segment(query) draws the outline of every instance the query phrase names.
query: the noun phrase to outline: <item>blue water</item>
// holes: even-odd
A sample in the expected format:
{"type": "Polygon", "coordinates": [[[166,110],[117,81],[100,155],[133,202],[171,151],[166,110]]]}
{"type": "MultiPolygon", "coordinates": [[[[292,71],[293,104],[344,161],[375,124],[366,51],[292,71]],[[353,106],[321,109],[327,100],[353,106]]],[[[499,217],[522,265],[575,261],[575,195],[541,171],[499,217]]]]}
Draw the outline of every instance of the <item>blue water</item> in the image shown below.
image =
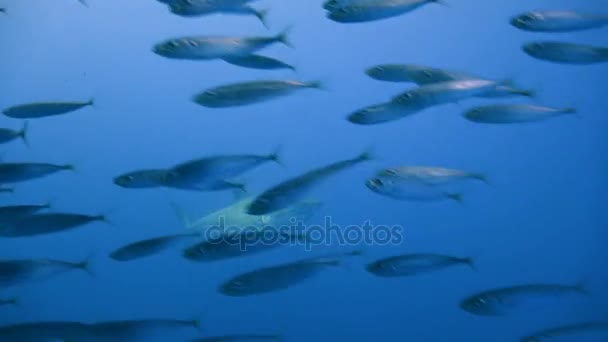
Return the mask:
{"type": "MultiPolygon", "coordinates": [[[[222,16],[188,19],[173,15],[155,0],[91,0],[89,9],[72,0],[2,0],[0,6],[11,11],[0,18],[2,56],[0,66],[1,107],[41,100],[95,100],[95,106],[59,117],[31,121],[30,148],[16,142],[1,147],[2,160],[74,163],[77,173],[64,173],[17,185],[15,195],[1,195],[1,204],[52,201],[54,210],[108,215],[113,225],[98,223],[69,232],[26,239],[0,240],[0,258],[53,258],[77,261],[94,254],[95,277],[76,272],[1,292],[0,296],[19,296],[22,306],[0,308],[0,324],[42,320],[71,320],[92,321],[159,317],[189,319],[201,317],[206,335],[238,333],[280,333],[289,341],[512,341],[534,330],[589,319],[603,319],[608,315],[607,234],[608,144],[607,65],[567,66],[534,60],[519,50],[522,43],[535,39],[554,39],[608,46],[607,29],[552,35],[518,31],[507,23],[511,16],[531,9],[574,9],[590,12],[607,11],[603,0],[559,0],[502,1],[446,0],[447,6],[430,5],[407,15],[383,21],[352,25],[339,24],[326,19],[320,1],[263,0],[255,7],[271,9],[268,31],[254,17],[222,16]],[[230,153],[268,153],[281,145],[285,166],[265,165],[244,176],[253,194],[316,167],[353,156],[371,147],[378,159],[342,173],[310,194],[324,203],[323,210],[310,223],[320,223],[326,214],[342,226],[366,222],[404,226],[404,243],[391,246],[363,246],[365,255],[286,291],[243,298],[224,297],[216,291],[218,285],[234,275],[259,268],[312,256],[298,247],[278,249],[254,256],[209,264],[187,262],[175,251],[130,263],[117,263],[106,256],[114,248],[141,239],[183,230],[169,204],[173,200],[198,216],[229,205],[234,199],[231,192],[199,193],[165,189],[130,190],[113,185],[114,176],[134,169],[163,167],[204,155],[230,153]],[[510,79],[540,92],[536,102],[557,107],[577,106],[582,118],[562,117],[531,125],[482,126],[463,119],[460,114],[474,105],[493,102],[479,99],[433,108],[405,119],[379,126],[354,126],[344,116],[357,108],[384,101],[410,85],[372,81],[362,70],[379,63],[414,63],[465,71],[497,79],[510,79]],[[186,35],[269,35],[291,26],[294,49],[274,45],[263,53],[293,63],[299,71],[263,71],[239,68],[220,61],[195,62],[165,59],[150,52],[153,45],[168,38],[186,35]],[[491,185],[475,184],[464,195],[463,205],[450,201],[423,203],[396,201],[368,191],[363,182],[378,169],[402,165],[430,165],[484,172],[491,185]],[[583,280],[592,294],[587,299],[546,312],[496,318],[472,316],[458,308],[461,298],[488,288],[535,282],[577,283],[583,280]],[[192,104],[190,96],[207,88],[233,82],[272,78],[323,79],[329,91],[308,90],[286,98],[247,107],[214,110],[192,104]],[[414,252],[432,252],[475,257],[478,271],[456,268],[418,277],[389,279],[375,278],[363,270],[364,264],[381,257],[414,252]]],[[[1,118],[1,127],[20,128],[20,121],[1,118]]],[[[313,253],[343,250],[336,246],[326,246],[313,253]]],[[[499,102],[526,102],[525,98],[499,102]]]]}

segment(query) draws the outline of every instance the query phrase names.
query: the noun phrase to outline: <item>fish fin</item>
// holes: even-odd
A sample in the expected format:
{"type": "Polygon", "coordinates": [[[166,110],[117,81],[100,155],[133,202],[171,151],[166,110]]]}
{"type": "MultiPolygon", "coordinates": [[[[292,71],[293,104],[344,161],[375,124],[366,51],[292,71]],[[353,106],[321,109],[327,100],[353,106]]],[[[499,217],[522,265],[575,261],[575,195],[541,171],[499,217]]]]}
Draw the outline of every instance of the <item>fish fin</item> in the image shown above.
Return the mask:
{"type": "Polygon", "coordinates": [[[202,317],[198,316],[200,317],[196,317],[193,319],[191,321],[192,326],[195,328],[200,332],[204,332],[204,330],[202,324],[202,317]]]}
{"type": "Polygon", "coordinates": [[[465,264],[470,268],[475,271],[479,271],[478,270],[476,266],[475,261],[473,257],[467,257],[459,259],[461,262],[465,264]]]}
{"type": "Polygon", "coordinates": [[[96,103],[94,98],[92,98],[88,100],[85,104],[88,106],[96,107],[96,103]]]}
{"type": "Polygon", "coordinates": [[[28,136],[29,122],[30,121],[26,120],[23,125],[21,130],[18,133],[19,138],[20,138],[27,147],[31,146],[29,145],[28,136]]]}
{"type": "Polygon", "coordinates": [[[90,276],[95,279],[96,275],[96,274],[92,265],[92,261],[96,253],[91,253],[83,260],[75,264],[75,267],[84,271],[90,276]]]}
{"type": "Polygon", "coordinates": [[[450,6],[446,1],[442,0],[426,0],[429,2],[438,4],[446,7],[450,7],[450,6]]]}
{"type": "Polygon", "coordinates": [[[5,14],[7,14],[7,10],[4,8],[0,8],[0,13],[5,14]]]}
{"type": "Polygon", "coordinates": [[[448,198],[452,200],[456,201],[461,204],[465,203],[463,201],[463,199],[462,194],[458,193],[450,193],[446,194],[447,197],[448,198]]]}
{"type": "Polygon", "coordinates": [[[191,228],[192,224],[192,221],[188,214],[179,206],[173,201],[171,201],[170,204],[175,214],[184,228],[187,230],[191,228]]]}
{"type": "Polygon", "coordinates": [[[582,118],[582,116],[575,107],[566,107],[568,108],[564,108],[563,111],[564,114],[570,114],[580,119],[582,118]]]}
{"type": "Polygon", "coordinates": [[[308,82],[306,83],[306,87],[309,88],[316,89],[324,91],[329,91],[329,89],[326,84],[326,82],[321,80],[316,80],[318,81],[314,81],[308,82]]]}
{"type": "Polygon", "coordinates": [[[251,8],[253,14],[258,18],[265,28],[269,29],[269,26],[267,22],[267,16],[269,12],[269,10],[267,9],[258,10],[253,8],[251,8]]]}
{"type": "Polygon", "coordinates": [[[274,162],[279,165],[284,166],[284,164],[281,156],[282,152],[282,145],[278,145],[272,153],[268,155],[268,159],[274,162]]]}
{"type": "Polygon", "coordinates": [[[94,220],[99,221],[114,227],[118,227],[116,223],[112,220],[107,217],[114,215],[113,214],[116,210],[117,209],[113,208],[106,211],[106,213],[97,215],[96,215],[94,220]]]}
{"type": "Polygon", "coordinates": [[[85,0],[78,0],[83,6],[88,7],[89,7],[89,5],[87,1],[85,0]]]}
{"type": "Polygon", "coordinates": [[[234,179],[230,180],[224,180],[224,183],[244,193],[248,193],[246,185],[246,182],[237,179],[234,179]]]}
{"type": "Polygon", "coordinates": [[[367,161],[375,160],[376,158],[375,154],[373,152],[374,147],[368,147],[364,152],[358,155],[355,159],[362,162],[367,161]]]}
{"type": "Polygon", "coordinates": [[[574,285],[574,289],[578,292],[585,295],[590,295],[591,293],[588,288],[587,283],[587,282],[583,280],[584,281],[579,281],[578,283],[574,285]]]}
{"type": "Polygon", "coordinates": [[[482,173],[472,173],[471,175],[473,178],[474,179],[478,180],[486,184],[490,184],[486,175],[482,173]]]}
{"type": "Polygon", "coordinates": [[[72,164],[66,164],[61,166],[61,169],[69,171],[77,172],[77,171],[76,167],[72,164]]]}
{"type": "Polygon", "coordinates": [[[289,39],[289,35],[292,29],[292,27],[290,26],[286,28],[275,37],[276,40],[291,48],[295,47],[292,44],[289,39]]]}

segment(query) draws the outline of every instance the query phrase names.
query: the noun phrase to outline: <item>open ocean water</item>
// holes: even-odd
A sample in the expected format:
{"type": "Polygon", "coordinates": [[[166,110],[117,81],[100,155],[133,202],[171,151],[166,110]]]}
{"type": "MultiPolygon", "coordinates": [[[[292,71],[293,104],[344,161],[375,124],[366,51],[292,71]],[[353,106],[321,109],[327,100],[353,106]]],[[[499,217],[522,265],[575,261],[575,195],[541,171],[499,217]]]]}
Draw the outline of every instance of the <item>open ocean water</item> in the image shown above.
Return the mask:
{"type": "MultiPolygon", "coordinates": [[[[608,26],[569,32],[532,32],[515,28],[509,21],[518,14],[538,10],[568,10],[608,17],[606,0],[443,0],[388,19],[358,23],[330,21],[320,1],[262,0],[243,5],[267,11],[266,27],[253,15],[216,14],[186,18],[171,12],[168,5],[155,0],[87,0],[88,7],[75,0],[0,0],[0,45],[0,108],[32,103],[94,100],[93,105],[59,115],[28,118],[27,145],[17,139],[0,145],[0,184],[15,191],[0,194],[1,206],[51,203],[42,213],[74,213],[104,216],[107,222],[96,221],[63,231],[14,237],[5,232],[33,227],[27,217],[0,223],[0,300],[17,299],[17,304],[0,305],[0,341],[192,341],[206,337],[241,334],[272,335],[284,341],[514,341],[543,329],[587,322],[607,322],[603,329],[568,341],[608,341],[608,154],[608,99],[607,95],[608,63],[578,65],[537,59],[523,52],[522,45],[532,41],[555,41],[594,45],[608,62],[608,26]],[[308,243],[290,243],[258,253],[208,262],[185,259],[183,249],[199,240],[201,236],[190,237],[144,258],[121,262],[110,256],[113,251],[132,242],[188,232],[177,211],[197,219],[246,198],[254,199],[275,185],[327,165],[357,156],[368,151],[371,158],[304,186],[298,183],[278,199],[294,204],[306,199],[320,204],[303,223],[315,234],[308,243]],[[382,124],[362,125],[348,121],[346,116],[361,108],[386,101],[417,86],[413,83],[382,82],[367,76],[365,70],[379,64],[411,64],[467,73],[535,92],[534,96],[475,97],[439,104],[382,124]],[[117,185],[115,177],[141,169],[166,169],[195,158],[250,154],[264,156],[277,151],[280,163],[269,162],[225,180],[246,184],[246,189],[202,190],[170,187],[132,188],[117,185]],[[172,38],[208,36],[237,37],[272,37],[286,29],[291,47],[277,42],[255,52],[293,65],[295,69],[264,70],[235,66],[219,58],[203,60],[169,58],[153,51],[154,47],[172,38]],[[365,182],[382,170],[406,166],[423,166],[466,171],[485,178],[486,182],[471,180],[446,191],[424,184],[422,189],[446,195],[433,200],[399,199],[372,191],[365,182]],[[216,108],[193,102],[193,96],[213,87],[257,80],[294,80],[320,83],[322,89],[301,89],[291,95],[242,106],[216,108]],[[497,104],[527,104],[576,109],[576,115],[563,115],[534,123],[486,124],[466,120],[462,114],[475,107],[497,104]],[[473,258],[473,268],[463,264],[407,276],[382,277],[369,272],[369,264],[386,257],[421,253],[473,258]],[[481,300],[506,310],[496,315],[482,315],[462,309],[461,301],[486,290],[535,284],[571,285],[573,297],[539,292],[481,300]],[[233,277],[276,265],[302,266],[301,259],[318,268],[313,272],[264,273],[263,284],[280,288],[247,296],[226,295],[219,287],[233,277]],[[102,322],[146,319],[200,320],[200,329],[194,326],[130,335],[93,329],[102,322]],[[25,279],[28,270],[5,267],[2,261],[35,260],[90,261],[90,272],[56,270],[47,275],[25,279]],[[4,163],[33,163],[71,164],[75,169],[22,181],[9,181],[4,163]],[[45,335],[40,327],[23,328],[22,335],[5,333],[12,324],[48,321],[81,322],[82,333],[54,331],[45,335]],[[549,300],[528,308],[537,298],[549,300]],[[344,256],[355,250],[360,256],[344,256]]],[[[0,127],[20,130],[26,120],[0,115],[0,127]]],[[[210,96],[223,96],[217,89],[210,96]]]]}

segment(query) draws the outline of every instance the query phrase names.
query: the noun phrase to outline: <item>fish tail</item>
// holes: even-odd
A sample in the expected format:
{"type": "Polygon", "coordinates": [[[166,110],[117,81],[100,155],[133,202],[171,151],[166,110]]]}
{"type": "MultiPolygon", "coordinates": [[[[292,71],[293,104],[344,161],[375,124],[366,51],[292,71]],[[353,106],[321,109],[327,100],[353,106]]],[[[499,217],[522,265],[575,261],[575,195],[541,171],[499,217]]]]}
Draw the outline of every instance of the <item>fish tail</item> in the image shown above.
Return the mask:
{"type": "Polygon", "coordinates": [[[463,203],[463,199],[462,194],[458,193],[448,193],[447,196],[450,199],[462,204],[463,203]]]}
{"type": "Polygon", "coordinates": [[[203,332],[204,330],[202,326],[202,319],[199,317],[198,317],[189,322],[189,323],[200,332],[203,332]]]}
{"type": "Polygon", "coordinates": [[[21,305],[21,304],[20,300],[16,297],[11,297],[13,298],[8,298],[6,301],[6,303],[20,307],[21,305]]]}
{"type": "Polygon", "coordinates": [[[489,184],[489,183],[488,179],[486,175],[481,173],[473,173],[471,176],[475,179],[483,182],[484,183],[489,184]]]}
{"type": "Polygon", "coordinates": [[[355,159],[356,160],[361,162],[368,161],[376,159],[372,151],[373,148],[370,147],[365,151],[357,156],[355,159]]]}
{"type": "Polygon", "coordinates": [[[276,147],[276,149],[272,153],[268,155],[268,160],[270,160],[280,165],[284,165],[281,155],[282,147],[281,145],[280,145],[276,147]]]}
{"type": "Polygon", "coordinates": [[[564,108],[563,113],[566,114],[571,114],[577,117],[578,118],[582,118],[581,114],[580,114],[576,108],[572,107],[566,107],[568,108],[564,108]]]}
{"type": "Polygon", "coordinates": [[[95,102],[94,98],[92,98],[88,100],[85,104],[89,106],[95,106],[95,102]]]}
{"type": "Polygon", "coordinates": [[[289,37],[289,33],[291,32],[292,28],[291,26],[285,29],[280,33],[277,35],[275,39],[280,42],[289,47],[292,48],[294,47],[292,43],[290,42],[289,37]]]}
{"type": "Polygon", "coordinates": [[[7,12],[5,8],[0,8],[0,13],[5,14],[7,14],[7,12]]]}
{"type": "Polygon", "coordinates": [[[267,22],[267,16],[269,12],[269,10],[267,9],[257,10],[252,8],[252,11],[254,15],[258,18],[265,28],[269,28],[269,26],[267,22]]]}
{"type": "Polygon", "coordinates": [[[590,292],[585,281],[581,281],[576,284],[575,284],[573,288],[578,292],[585,295],[589,295],[590,293],[590,292]]]}
{"type": "Polygon", "coordinates": [[[460,261],[465,264],[470,268],[475,271],[477,271],[477,269],[474,258],[472,257],[467,257],[460,259],[460,261]]]}
{"type": "Polygon", "coordinates": [[[83,260],[82,261],[75,264],[75,268],[85,271],[88,275],[94,278],[95,274],[93,270],[92,263],[93,255],[95,254],[91,254],[88,256],[83,260]]]}
{"type": "Polygon", "coordinates": [[[363,256],[364,254],[364,253],[363,249],[358,249],[351,251],[345,254],[345,256],[363,256]]]}
{"type": "Polygon", "coordinates": [[[29,121],[26,120],[24,123],[22,128],[18,135],[20,135],[19,136],[25,145],[29,147],[28,134],[29,125],[29,121]]]}
{"type": "Polygon", "coordinates": [[[85,0],[78,0],[83,6],[88,7],[89,7],[89,5],[87,1],[85,0]]]}
{"type": "Polygon", "coordinates": [[[449,5],[443,0],[426,0],[431,3],[435,3],[440,5],[448,7],[449,5]]]}

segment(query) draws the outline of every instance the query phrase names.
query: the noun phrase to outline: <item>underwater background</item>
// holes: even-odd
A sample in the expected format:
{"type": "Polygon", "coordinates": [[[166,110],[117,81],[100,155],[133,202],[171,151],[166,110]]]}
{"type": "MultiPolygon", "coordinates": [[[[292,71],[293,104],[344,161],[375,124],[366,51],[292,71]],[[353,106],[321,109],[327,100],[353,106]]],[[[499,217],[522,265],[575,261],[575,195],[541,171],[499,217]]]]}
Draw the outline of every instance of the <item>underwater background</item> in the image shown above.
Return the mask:
{"type": "MultiPolygon", "coordinates": [[[[327,19],[319,1],[262,0],[256,7],[269,9],[268,30],[254,17],[221,15],[187,19],[169,13],[163,4],[152,0],[90,0],[88,9],[74,0],[2,0],[0,5],[11,9],[1,19],[0,107],[46,99],[94,99],[94,106],[69,115],[30,122],[29,147],[18,142],[1,146],[1,160],[73,163],[77,171],[15,185],[15,194],[1,194],[0,204],[51,201],[53,210],[107,215],[112,224],[101,223],[66,233],[22,239],[0,239],[0,258],[52,258],[76,261],[93,255],[94,276],[74,272],[2,292],[2,296],[18,296],[20,306],[0,308],[0,324],[45,320],[92,321],[160,317],[202,320],[203,334],[280,333],[287,341],[332,340],[375,341],[513,341],[531,331],[576,321],[605,319],[608,314],[607,230],[608,148],[607,64],[576,66],[547,63],[528,57],[520,48],[523,43],[548,35],[520,31],[509,25],[509,18],[523,11],[548,8],[575,9],[592,13],[606,11],[605,0],[567,0],[499,1],[445,0],[446,6],[433,4],[394,19],[347,26],[327,19]],[[223,296],[217,293],[218,284],[241,272],[335,251],[345,246],[318,246],[310,253],[296,246],[214,263],[192,263],[171,251],[132,263],[119,263],[106,256],[117,247],[144,238],[176,233],[184,229],[169,203],[175,202],[197,217],[233,203],[233,192],[193,192],[168,189],[127,190],[111,183],[114,176],[134,169],[161,167],[206,154],[269,153],[280,147],[284,166],[265,165],[243,176],[254,195],[281,181],[323,165],[354,156],[371,148],[375,159],[338,175],[309,195],[323,203],[323,208],[309,223],[322,223],[326,215],[339,225],[383,224],[403,226],[403,243],[388,246],[358,245],[365,254],[285,291],[243,298],[223,296]],[[580,117],[568,116],[528,125],[479,125],[463,119],[461,113],[488,100],[480,99],[436,107],[385,125],[357,126],[344,120],[348,112],[385,99],[412,86],[371,80],[363,71],[374,64],[415,63],[470,72],[494,79],[511,79],[538,92],[533,102],[578,109],[580,117]],[[263,51],[296,66],[296,72],[244,69],[219,61],[182,61],[161,58],[150,51],[155,43],[175,36],[203,34],[265,36],[291,26],[292,49],[275,45],[263,51]],[[400,165],[432,165],[480,172],[488,177],[488,185],[475,183],[463,194],[463,202],[441,201],[435,203],[398,201],[377,195],[365,187],[365,180],[380,169],[400,165]],[[461,298],[488,288],[535,282],[584,283],[590,293],[586,299],[548,311],[499,318],[472,316],[458,307],[461,298]],[[190,102],[191,95],[211,86],[249,80],[279,78],[324,82],[326,91],[309,90],[276,101],[228,109],[208,109],[190,102]],[[456,268],[417,277],[387,279],[372,277],[363,266],[377,258],[414,252],[432,252],[474,257],[476,270],[456,268]]],[[[559,34],[559,39],[608,46],[606,29],[559,34]]],[[[1,126],[18,129],[22,122],[2,117],[1,126]]],[[[516,98],[495,101],[519,103],[529,101],[516,98]]]]}

